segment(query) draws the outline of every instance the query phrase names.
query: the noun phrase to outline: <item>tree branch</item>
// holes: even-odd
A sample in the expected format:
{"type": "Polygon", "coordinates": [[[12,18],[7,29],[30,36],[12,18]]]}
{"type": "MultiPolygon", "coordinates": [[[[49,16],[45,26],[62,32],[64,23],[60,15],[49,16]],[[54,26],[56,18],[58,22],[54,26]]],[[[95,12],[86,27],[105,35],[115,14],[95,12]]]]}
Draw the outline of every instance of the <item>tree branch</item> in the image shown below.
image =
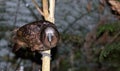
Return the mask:
{"type": "Polygon", "coordinates": [[[49,0],[50,5],[49,6],[49,13],[50,11],[49,17],[50,21],[54,23],[54,16],[55,4],[55,0],[49,0]]]}
{"type": "Polygon", "coordinates": [[[49,22],[48,18],[49,14],[48,9],[48,1],[46,0],[42,0],[43,7],[43,11],[45,20],[48,20],[49,22]]]}
{"type": "Polygon", "coordinates": [[[40,9],[38,4],[37,4],[35,0],[32,0],[32,1],[34,4],[36,8],[43,17],[44,15],[44,14],[41,9],[40,9]]]}
{"type": "MultiPolygon", "coordinates": [[[[51,0],[49,1],[50,3],[49,2],[50,7],[49,5],[49,11],[48,8],[48,1],[46,0],[42,0],[43,7],[43,11],[45,20],[49,21],[53,23],[54,23],[54,12],[55,0],[51,0]]],[[[43,64],[42,62],[42,71],[50,71],[50,61],[51,57],[50,59],[51,51],[52,50],[46,50],[48,51],[43,51],[42,54],[43,55],[42,60],[43,64]]]]}

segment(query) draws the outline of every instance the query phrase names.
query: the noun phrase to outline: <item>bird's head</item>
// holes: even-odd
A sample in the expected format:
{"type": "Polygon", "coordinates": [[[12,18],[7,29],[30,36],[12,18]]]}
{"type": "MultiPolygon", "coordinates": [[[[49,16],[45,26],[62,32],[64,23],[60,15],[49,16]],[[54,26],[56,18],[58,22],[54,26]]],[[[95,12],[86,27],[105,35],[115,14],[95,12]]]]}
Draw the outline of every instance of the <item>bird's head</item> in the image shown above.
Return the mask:
{"type": "Polygon", "coordinates": [[[51,24],[46,24],[43,26],[43,30],[40,32],[42,32],[41,35],[41,41],[45,47],[49,49],[55,47],[59,41],[60,38],[59,33],[55,25],[50,23],[51,24]]]}

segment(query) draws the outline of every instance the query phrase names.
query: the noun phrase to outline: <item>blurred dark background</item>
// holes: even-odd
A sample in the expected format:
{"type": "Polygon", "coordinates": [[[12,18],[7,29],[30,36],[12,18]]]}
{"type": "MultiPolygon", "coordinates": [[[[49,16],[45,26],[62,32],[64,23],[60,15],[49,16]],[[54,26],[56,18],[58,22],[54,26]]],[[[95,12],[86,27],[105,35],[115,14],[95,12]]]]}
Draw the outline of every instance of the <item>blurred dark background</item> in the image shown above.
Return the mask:
{"type": "MultiPolygon", "coordinates": [[[[107,1],[103,0],[56,0],[55,17],[55,23],[59,31],[61,36],[61,40],[59,44],[56,48],[54,54],[56,55],[52,55],[51,70],[52,71],[120,71],[120,25],[119,14],[115,15],[112,10],[110,5],[107,1]]],[[[41,60],[40,55],[41,54],[37,53],[28,54],[31,53],[24,50],[18,54],[23,54],[27,57],[23,59],[18,56],[14,56],[16,55],[10,50],[12,50],[11,45],[13,44],[12,42],[13,30],[18,27],[22,27],[21,26],[34,21],[41,20],[42,18],[32,2],[32,0],[0,0],[0,71],[13,71],[18,68],[22,65],[24,67],[25,71],[37,71],[40,67],[39,63],[34,62],[37,60],[37,61],[41,60]],[[32,58],[33,60],[30,59],[32,58]]],[[[36,0],[39,5],[40,7],[41,5],[41,0],[36,0]]]]}

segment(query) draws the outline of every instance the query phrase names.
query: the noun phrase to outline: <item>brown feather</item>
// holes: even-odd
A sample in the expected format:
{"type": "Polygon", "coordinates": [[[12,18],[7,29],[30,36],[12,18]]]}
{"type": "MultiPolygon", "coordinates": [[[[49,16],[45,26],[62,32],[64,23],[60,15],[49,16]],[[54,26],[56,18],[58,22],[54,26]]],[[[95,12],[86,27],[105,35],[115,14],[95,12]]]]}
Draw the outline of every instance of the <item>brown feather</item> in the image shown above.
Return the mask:
{"type": "Polygon", "coordinates": [[[14,38],[14,43],[15,43],[13,47],[14,52],[15,51],[22,47],[29,48],[32,50],[30,51],[41,51],[50,49],[56,46],[57,43],[59,39],[59,32],[57,30],[55,25],[47,21],[40,20],[42,21],[38,21],[27,24],[23,26],[18,29],[14,38]],[[52,46],[48,44],[45,33],[44,32],[46,31],[44,31],[47,27],[51,27],[55,29],[55,36],[53,37],[52,46]]]}

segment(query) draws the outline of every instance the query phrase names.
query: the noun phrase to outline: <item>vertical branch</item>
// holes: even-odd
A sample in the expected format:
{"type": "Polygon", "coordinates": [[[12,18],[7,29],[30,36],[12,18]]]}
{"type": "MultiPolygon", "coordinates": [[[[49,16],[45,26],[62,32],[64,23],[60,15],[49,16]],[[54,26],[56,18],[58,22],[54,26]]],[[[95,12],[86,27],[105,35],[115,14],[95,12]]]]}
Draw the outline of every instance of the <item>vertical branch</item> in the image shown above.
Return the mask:
{"type": "Polygon", "coordinates": [[[48,0],[42,0],[43,7],[43,11],[45,20],[48,20],[49,13],[48,10],[48,0]]]}
{"type": "Polygon", "coordinates": [[[52,50],[45,50],[47,51],[43,51],[42,54],[42,71],[50,71],[50,61],[51,57],[50,59],[51,51],[52,50]]]}
{"type": "MultiPolygon", "coordinates": [[[[42,54],[43,58],[42,56],[42,71],[50,71],[50,59],[51,51],[49,50],[45,51],[43,51],[42,54]],[[48,56],[44,54],[46,54],[50,55],[48,56]]],[[[48,1],[46,0],[42,0],[43,7],[43,11],[45,20],[48,20],[49,22],[48,17],[49,16],[48,9],[48,1]]]]}
{"type": "Polygon", "coordinates": [[[49,0],[50,5],[49,8],[49,13],[50,11],[49,17],[50,21],[54,23],[54,17],[55,5],[55,0],[49,0]]]}
{"type": "MultiPolygon", "coordinates": [[[[49,5],[49,11],[48,8],[48,1],[46,0],[42,0],[43,7],[43,11],[45,20],[49,21],[53,23],[54,23],[54,10],[55,4],[55,0],[50,0],[49,3],[50,7],[49,5]]],[[[42,71],[50,71],[50,61],[51,57],[50,59],[51,51],[52,50],[46,50],[48,51],[43,51],[42,54],[43,55],[42,62],[42,71]]]]}

